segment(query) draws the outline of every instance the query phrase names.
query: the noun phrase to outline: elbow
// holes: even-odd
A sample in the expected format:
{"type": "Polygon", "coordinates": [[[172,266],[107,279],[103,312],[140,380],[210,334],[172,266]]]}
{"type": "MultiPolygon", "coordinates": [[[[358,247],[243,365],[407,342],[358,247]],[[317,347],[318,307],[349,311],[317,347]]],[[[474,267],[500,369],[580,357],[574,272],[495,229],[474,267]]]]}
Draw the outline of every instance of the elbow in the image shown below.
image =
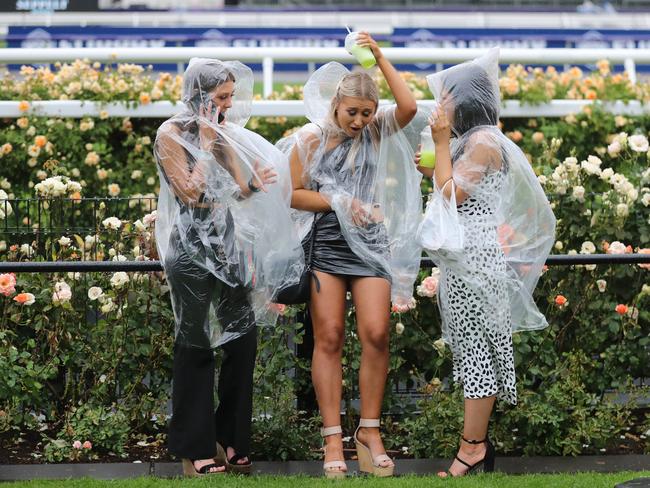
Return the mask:
{"type": "Polygon", "coordinates": [[[416,103],[414,99],[411,101],[406,103],[399,107],[400,111],[403,115],[405,121],[408,123],[416,116],[418,108],[416,103]]]}
{"type": "Polygon", "coordinates": [[[413,99],[412,103],[409,104],[407,108],[407,114],[409,118],[410,119],[412,119],[416,116],[418,109],[416,102],[413,99]]]}

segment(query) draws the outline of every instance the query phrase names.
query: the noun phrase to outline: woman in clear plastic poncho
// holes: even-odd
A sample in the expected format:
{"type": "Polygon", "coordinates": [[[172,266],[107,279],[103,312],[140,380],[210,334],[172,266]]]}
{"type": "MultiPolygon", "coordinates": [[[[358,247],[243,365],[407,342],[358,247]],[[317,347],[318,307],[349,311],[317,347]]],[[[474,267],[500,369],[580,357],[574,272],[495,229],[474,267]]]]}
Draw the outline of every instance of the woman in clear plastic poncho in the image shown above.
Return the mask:
{"type": "Polygon", "coordinates": [[[442,216],[448,222],[443,232],[464,235],[462,249],[434,245],[440,240],[421,231],[421,242],[441,269],[438,297],[443,326],[443,338],[452,350],[454,379],[463,385],[465,401],[465,423],[459,452],[447,475],[461,475],[483,468],[488,471],[493,469],[494,449],[487,437],[488,422],[496,397],[515,405],[516,393],[512,338],[512,331],[541,329],[549,325],[534,303],[532,294],[554,241],[555,219],[547,199],[526,157],[497,127],[500,102],[498,83],[498,49],[493,49],[485,56],[426,77],[439,106],[432,117],[431,129],[436,148],[436,165],[433,177],[435,192],[441,192],[449,206],[432,204],[444,200],[433,198],[425,214],[422,231],[442,216]]]}
{"type": "Polygon", "coordinates": [[[253,81],[251,69],[238,62],[224,62],[208,59],[192,59],[184,75],[183,86],[184,111],[164,122],[158,131],[154,150],[160,177],[160,191],[156,227],[156,242],[170,289],[176,325],[172,397],[173,411],[169,434],[169,451],[183,459],[184,472],[188,475],[223,472],[221,450],[215,460],[215,440],[227,450],[226,466],[235,470],[250,470],[249,451],[252,403],[252,377],[256,351],[256,323],[271,324],[276,316],[270,299],[279,288],[299,279],[303,264],[302,251],[289,214],[291,188],[286,156],[261,137],[243,128],[250,114],[253,81]],[[219,407],[215,415],[213,404],[215,358],[213,349],[218,345],[224,352],[219,378],[219,407]]]}
{"type": "Polygon", "coordinates": [[[342,477],[346,471],[341,442],[340,411],[342,373],[341,364],[345,321],[346,291],[351,291],[356,311],[357,328],[362,348],[360,373],[361,417],[360,428],[355,435],[361,470],[385,476],[393,473],[393,463],[385,454],[378,428],[389,358],[388,341],[391,294],[394,302],[406,306],[412,297],[413,285],[419,266],[421,249],[413,237],[421,216],[421,199],[418,185],[422,177],[412,166],[413,152],[401,129],[411,121],[417,110],[415,100],[402,79],[368,34],[361,33],[359,43],[371,48],[396,100],[396,105],[378,109],[378,88],[366,72],[351,73],[339,63],[329,63],[315,72],[304,87],[304,98],[308,116],[312,122],[278,145],[290,154],[293,187],[292,207],[296,210],[305,237],[315,220],[315,234],[311,264],[316,279],[312,280],[310,312],[313,321],[315,341],[312,365],[312,376],[324,424],[322,432],[326,445],[324,472],[327,477],[342,477]]]}

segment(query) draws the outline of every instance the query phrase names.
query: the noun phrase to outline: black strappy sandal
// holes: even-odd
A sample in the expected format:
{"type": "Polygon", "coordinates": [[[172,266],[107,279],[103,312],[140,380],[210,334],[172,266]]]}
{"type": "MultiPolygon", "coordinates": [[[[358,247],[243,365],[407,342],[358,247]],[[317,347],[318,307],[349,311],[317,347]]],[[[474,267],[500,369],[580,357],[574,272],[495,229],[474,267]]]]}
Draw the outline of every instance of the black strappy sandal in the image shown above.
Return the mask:
{"type": "Polygon", "coordinates": [[[246,463],[239,463],[240,460],[249,457],[245,455],[236,454],[226,461],[226,469],[227,471],[239,474],[250,474],[252,470],[252,463],[249,458],[246,463]]]}
{"type": "Polygon", "coordinates": [[[223,464],[215,463],[210,463],[201,467],[198,471],[194,464],[194,460],[183,458],[182,460],[183,474],[188,477],[200,477],[208,475],[215,475],[224,474],[226,470],[219,471],[215,471],[211,472],[210,469],[214,468],[223,467],[223,464]]]}
{"type": "Polygon", "coordinates": [[[485,443],[486,445],[486,451],[483,459],[472,465],[463,460],[456,455],[454,458],[469,469],[464,474],[455,476],[448,470],[445,472],[447,476],[438,476],[442,478],[451,477],[459,477],[474,474],[485,473],[494,471],[495,457],[495,450],[493,445],[488,438],[479,441],[475,440],[469,440],[462,437],[462,441],[474,445],[485,443]]]}

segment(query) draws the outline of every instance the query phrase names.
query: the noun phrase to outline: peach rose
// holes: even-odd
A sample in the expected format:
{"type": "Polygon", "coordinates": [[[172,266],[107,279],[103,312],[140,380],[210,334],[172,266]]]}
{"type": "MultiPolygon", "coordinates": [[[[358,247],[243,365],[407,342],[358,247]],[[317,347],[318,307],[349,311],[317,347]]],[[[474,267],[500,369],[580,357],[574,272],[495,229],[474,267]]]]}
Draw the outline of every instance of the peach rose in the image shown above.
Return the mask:
{"type": "Polygon", "coordinates": [[[32,305],[35,301],[35,297],[33,294],[24,292],[17,295],[13,298],[13,300],[20,304],[25,305],[32,305]]]}
{"type": "Polygon", "coordinates": [[[628,306],[624,304],[619,304],[615,307],[615,311],[620,315],[625,315],[628,311],[628,306]]]}

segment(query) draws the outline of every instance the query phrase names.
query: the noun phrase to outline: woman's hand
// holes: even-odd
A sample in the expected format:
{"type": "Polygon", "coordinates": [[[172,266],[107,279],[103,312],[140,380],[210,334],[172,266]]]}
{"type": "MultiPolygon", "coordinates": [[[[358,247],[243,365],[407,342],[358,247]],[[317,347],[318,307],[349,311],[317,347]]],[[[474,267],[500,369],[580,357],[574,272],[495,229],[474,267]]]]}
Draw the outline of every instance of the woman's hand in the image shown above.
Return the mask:
{"type": "Polygon", "coordinates": [[[260,167],[259,161],[255,160],[253,164],[254,164],[254,174],[251,180],[251,185],[257,189],[266,192],[268,191],[266,185],[273,184],[277,182],[277,173],[273,169],[265,167],[260,167]]]}
{"type": "Polygon", "coordinates": [[[218,120],[220,110],[217,105],[213,115],[212,113],[213,109],[213,102],[209,101],[207,108],[201,105],[199,109],[199,136],[200,146],[203,151],[211,152],[213,146],[217,138],[217,131],[214,129],[219,125],[218,120]]]}
{"type": "Polygon", "coordinates": [[[445,111],[438,105],[434,113],[429,117],[429,123],[431,130],[432,139],[436,145],[443,144],[449,144],[451,136],[451,126],[449,122],[445,111]]]}
{"type": "Polygon", "coordinates": [[[378,61],[384,56],[376,41],[372,38],[368,32],[363,31],[359,33],[357,39],[357,45],[364,47],[370,48],[374,57],[378,61]]]}
{"type": "Polygon", "coordinates": [[[416,169],[421,173],[427,178],[432,178],[434,174],[434,168],[428,167],[424,167],[420,166],[421,152],[421,144],[418,144],[418,149],[414,155],[414,164],[416,165],[416,169]]]}
{"type": "Polygon", "coordinates": [[[366,204],[355,198],[353,198],[351,202],[350,208],[350,212],[352,220],[355,225],[359,227],[365,227],[372,222],[372,214],[370,209],[370,205],[366,204]]]}

